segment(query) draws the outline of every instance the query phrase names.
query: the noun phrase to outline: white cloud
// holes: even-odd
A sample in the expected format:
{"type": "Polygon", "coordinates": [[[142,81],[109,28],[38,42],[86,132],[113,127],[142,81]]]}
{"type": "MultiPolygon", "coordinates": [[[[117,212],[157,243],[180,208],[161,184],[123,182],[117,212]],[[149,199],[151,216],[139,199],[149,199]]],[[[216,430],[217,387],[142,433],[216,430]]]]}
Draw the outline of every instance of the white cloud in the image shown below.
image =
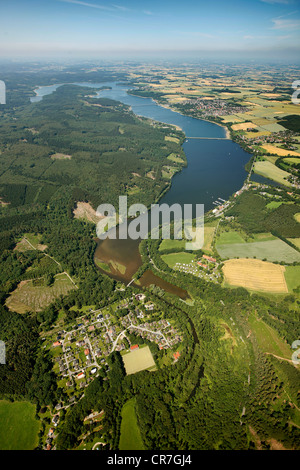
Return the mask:
{"type": "Polygon", "coordinates": [[[290,0],[289,0],[260,0],[264,3],[273,4],[290,4],[294,2],[290,0]]]}
{"type": "MultiPolygon", "coordinates": [[[[91,3],[79,0],[57,0],[61,2],[72,4],[79,5],[91,8],[93,8],[105,11],[114,12],[120,11],[121,12],[131,12],[134,11],[124,6],[116,4],[111,4],[111,6],[106,6],[104,5],[91,3]]],[[[149,10],[143,10],[143,14],[151,16],[153,15],[153,12],[149,10]]]]}
{"type": "Polygon", "coordinates": [[[58,0],[65,3],[67,3],[74,4],[88,7],[93,8],[110,11],[114,11],[114,9],[109,7],[97,4],[90,3],[79,0],[58,0]]]}
{"type": "Polygon", "coordinates": [[[114,4],[112,4],[113,7],[122,11],[130,11],[130,9],[126,7],[120,5],[114,4]]]}
{"type": "Polygon", "coordinates": [[[283,30],[291,30],[300,29],[300,20],[298,19],[292,20],[288,19],[276,18],[271,20],[273,21],[273,25],[272,29],[283,30]]]}
{"type": "MultiPolygon", "coordinates": [[[[197,31],[181,31],[180,34],[185,35],[196,37],[214,38],[216,36],[214,36],[210,34],[205,33],[197,31]]],[[[175,32],[179,33],[176,31],[175,31],[175,32]]]]}
{"type": "Polygon", "coordinates": [[[259,40],[267,38],[269,36],[263,35],[257,35],[259,36],[251,35],[245,35],[244,34],[243,39],[248,40],[259,40]]]}

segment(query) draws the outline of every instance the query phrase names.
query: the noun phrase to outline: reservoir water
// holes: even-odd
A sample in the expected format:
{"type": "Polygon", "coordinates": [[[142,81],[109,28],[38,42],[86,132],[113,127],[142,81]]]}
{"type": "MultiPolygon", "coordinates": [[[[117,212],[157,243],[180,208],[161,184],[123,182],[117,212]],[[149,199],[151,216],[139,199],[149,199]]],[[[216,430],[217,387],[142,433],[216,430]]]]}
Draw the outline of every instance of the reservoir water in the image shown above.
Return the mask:
{"type": "MultiPolygon", "coordinates": [[[[104,97],[119,101],[130,106],[135,114],[165,123],[180,127],[186,136],[183,148],[187,158],[187,167],[173,177],[170,190],[164,194],[159,204],[166,203],[170,205],[175,203],[184,204],[204,204],[205,213],[214,207],[213,202],[219,197],[225,200],[236,191],[242,187],[247,175],[244,166],[250,160],[250,155],[237,144],[226,138],[226,129],[214,123],[185,116],[157,104],[150,98],[144,98],[127,94],[128,85],[109,82],[96,84],[87,82],[74,84],[78,85],[96,88],[108,87],[97,92],[97,97],[104,97]]],[[[95,254],[95,258],[111,265],[110,276],[126,283],[130,282],[135,272],[141,264],[141,260],[138,249],[139,240],[111,240],[107,239],[99,242],[95,254]],[[118,265],[123,267],[120,271],[118,265]]],[[[168,285],[148,270],[140,280],[141,285],[146,286],[156,284],[165,289],[178,295],[182,298],[186,298],[186,292],[174,286],[168,285]]],[[[49,87],[41,87],[36,90],[36,97],[30,99],[33,103],[56,90],[59,85],[54,85],[49,87]]]]}
{"type": "MultiPolygon", "coordinates": [[[[128,94],[129,85],[121,85],[114,82],[96,83],[83,82],[74,84],[98,89],[108,87],[97,92],[97,97],[104,97],[119,101],[130,106],[135,114],[165,123],[180,127],[187,137],[183,147],[189,165],[173,177],[171,189],[161,198],[160,203],[179,203],[204,204],[205,212],[213,208],[213,202],[219,197],[225,200],[242,186],[247,174],[244,168],[251,156],[230,139],[226,139],[226,132],[225,128],[210,122],[182,115],[159,105],[150,98],[144,98],[128,94]],[[210,139],[197,139],[197,137],[210,139]]],[[[36,91],[36,97],[31,98],[32,102],[40,101],[44,96],[53,93],[61,84],[39,87],[36,91]]]]}

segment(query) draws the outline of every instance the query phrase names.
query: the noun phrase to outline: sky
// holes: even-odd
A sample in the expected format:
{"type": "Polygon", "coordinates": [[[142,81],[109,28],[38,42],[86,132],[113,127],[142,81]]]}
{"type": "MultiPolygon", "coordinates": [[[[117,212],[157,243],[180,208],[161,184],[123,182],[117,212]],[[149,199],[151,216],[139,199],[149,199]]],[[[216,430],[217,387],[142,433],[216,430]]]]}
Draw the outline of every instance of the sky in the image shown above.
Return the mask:
{"type": "Polygon", "coordinates": [[[71,57],[90,58],[159,56],[164,57],[215,57],[260,58],[277,59],[286,58],[292,61],[300,57],[300,0],[165,0],[0,0],[0,58],[38,58],[71,57]]]}

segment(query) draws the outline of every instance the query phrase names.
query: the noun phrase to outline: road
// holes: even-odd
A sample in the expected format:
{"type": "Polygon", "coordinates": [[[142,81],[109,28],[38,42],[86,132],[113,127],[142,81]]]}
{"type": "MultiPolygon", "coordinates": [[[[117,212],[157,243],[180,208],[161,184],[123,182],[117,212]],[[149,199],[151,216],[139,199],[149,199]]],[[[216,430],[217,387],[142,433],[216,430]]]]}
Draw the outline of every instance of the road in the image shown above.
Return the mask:
{"type": "MultiPolygon", "coordinates": [[[[32,245],[32,243],[24,236],[25,241],[35,250],[37,251],[41,251],[43,254],[43,255],[48,257],[53,260],[56,264],[62,268],[61,262],[60,264],[56,259],[52,257],[48,254],[43,252],[32,245]]],[[[78,287],[74,281],[69,274],[65,271],[59,274],[66,274],[75,287],[78,289],[78,287]]]]}

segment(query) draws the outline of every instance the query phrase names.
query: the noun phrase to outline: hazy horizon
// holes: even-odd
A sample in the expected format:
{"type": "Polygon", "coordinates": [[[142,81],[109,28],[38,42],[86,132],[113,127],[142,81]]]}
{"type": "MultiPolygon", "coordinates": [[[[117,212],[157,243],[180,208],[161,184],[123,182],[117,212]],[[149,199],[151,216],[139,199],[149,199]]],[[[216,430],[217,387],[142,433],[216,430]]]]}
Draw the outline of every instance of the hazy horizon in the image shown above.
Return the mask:
{"type": "Polygon", "coordinates": [[[299,2],[295,0],[231,0],[226,2],[218,0],[209,3],[187,0],[183,2],[166,0],[162,3],[156,0],[148,1],[127,0],[116,3],[106,0],[43,0],[11,0],[0,6],[1,19],[0,38],[0,59],[24,60],[97,59],[145,59],[152,58],[178,60],[185,58],[190,59],[221,59],[285,61],[299,61],[300,53],[300,13],[299,2]]]}

